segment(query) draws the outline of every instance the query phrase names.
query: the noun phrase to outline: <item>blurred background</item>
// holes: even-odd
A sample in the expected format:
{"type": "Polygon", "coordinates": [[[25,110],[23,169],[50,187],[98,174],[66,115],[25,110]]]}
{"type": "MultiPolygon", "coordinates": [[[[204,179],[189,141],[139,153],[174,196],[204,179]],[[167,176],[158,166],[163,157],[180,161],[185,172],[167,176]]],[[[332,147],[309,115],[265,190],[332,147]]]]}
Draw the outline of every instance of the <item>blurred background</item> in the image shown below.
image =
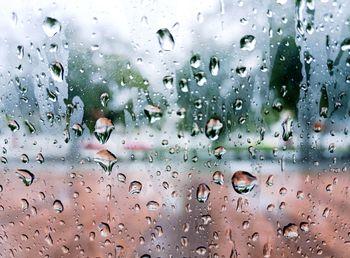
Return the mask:
{"type": "Polygon", "coordinates": [[[0,107],[1,179],[0,186],[0,257],[336,257],[346,257],[350,247],[350,234],[347,203],[349,183],[347,168],[350,159],[349,150],[350,25],[349,3],[344,0],[330,0],[210,1],[158,1],[154,0],[120,1],[37,1],[25,2],[17,0],[3,4],[0,13],[0,107]]]}

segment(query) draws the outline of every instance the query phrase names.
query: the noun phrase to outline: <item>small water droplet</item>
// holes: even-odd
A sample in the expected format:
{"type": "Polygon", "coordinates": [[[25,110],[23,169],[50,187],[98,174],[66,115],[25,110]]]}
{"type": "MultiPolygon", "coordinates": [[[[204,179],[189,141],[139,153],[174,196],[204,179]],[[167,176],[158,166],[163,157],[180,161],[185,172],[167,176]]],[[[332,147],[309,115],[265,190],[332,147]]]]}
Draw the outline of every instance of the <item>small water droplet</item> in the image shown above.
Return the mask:
{"type": "Polygon", "coordinates": [[[248,172],[244,171],[238,171],[234,173],[232,177],[232,184],[235,191],[240,194],[248,194],[255,186],[257,182],[257,181],[256,177],[252,175],[248,172]]]}
{"type": "Polygon", "coordinates": [[[181,91],[183,92],[187,92],[189,91],[188,87],[188,83],[187,79],[184,78],[180,80],[179,85],[181,91]]]}
{"type": "Polygon", "coordinates": [[[108,140],[111,134],[114,129],[114,126],[111,120],[106,118],[100,118],[96,121],[94,134],[98,140],[101,144],[105,144],[108,140]]]}
{"type": "Polygon", "coordinates": [[[132,194],[139,194],[141,192],[142,188],[142,184],[138,181],[134,181],[130,183],[129,188],[129,193],[132,194]]]}
{"type": "Polygon", "coordinates": [[[211,57],[209,65],[209,70],[212,75],[213,76],[217,76],[219,72],[220,66],[220,62],[218,57],[214,56],[212,57],[211,57]]]}
{"type": "Polygon", "coordinates": [[[21,162],[25,163],[28,163],[29,161],[29,157],[25,154],[21,154],[21,158],[20,156],[21,162]]]}
{"type": "Polygon", "coordinates": [[[22,45],[18,45],[17,48],[17,55],[18,59],[23,59],[24,53],[24,47],[22,45]]]}
{"type": "Polygon", "coordinates": [[[103,107],[107,107],[107,103],[109,102],[110,98],[108,93],[102,93],[100,96],[100,100],[101,104],[103,107]]]}
{"type": "Polygon", "coordinates": [[[249,51],[253,51],[255,49],[256,41],[255,37],[252,35],[245,35],[245,36],[241,38],[240,43],[240,47],[242,50],[249,51]]]}
{"type": "Polygon", "coordinates": [[[34,124],[33,124],[27,120],[23,121],[25,122],[25,124],[27,127],[30,133],[32,134],[36,132],[36,130],[34,126],[34,124]]]}
{"type": "Polygon", "coordinates": [[[202,71],[198,71],[200,72],[196,72],[194,75],[194,77],[198,86],[202,87],[203,86],[206,84],[207,84],[207,79],[205,73],[202,71]]]}
{"type": "Polygon", "coordinates": [[[340,46],[342,51],[345,51],[350,50],[350,38],[345,38],[347,39],[344,39],[340,46]]]}
{"type": "Polygon", "coordinates": [[[101,235],[103,237],[108,237],[108,235],[112,232],[110,231],[110,227],[107,223],[101,222],[98,227],[101,235]]]}
{"type": "Polygon", "coordinates": [[[173,88],[173,83],[174,79],[171,75],[166,75],[168,76],[164,76],[163,79],[163,85],[166,87],[164,88],[171,89],[173,88]]]}
{"type": "Polygon", "coordinates": [[[45,33],[48,37],[52,37],[56,34],[60,32],[61,28],[61,24],[60,23],[57,19],[49,17],[46,17],[44,21],[43,22],[42,27],[45,33]]]}
{"type": "Polygon", "coordinates": [[[83,133],[83,128],[79,123],[75,123],[74,125],[73,123],[72,129],[76,136],[78,136],[78,137],[82,135],[83,133]]]}
{"type": "Polygon", "coordinates": [[[292,129],[293,120],[289,117],[283,121],[282,124],[283,131],[282,135],[282,139],[285,141],[286,141],[290,140],[293,134],[292,129]]]}
{"type": "Polygon", "coordinates": [[[149,201],[146,205],[148,210],[150,211],[154,211],[158,210],[160,206],[158,202],[154,201],[149,201]]]}
{"type": "Polygon", "coordinates": [[[41,164],[44,163],[44,157],[42,153],[38,153],[36,157],[36,161],[41,164]]]}
{"type": "Polygon", "coordinates": [[[218,146],[220,147],[215,148],[214,152],[214,156],[218,159],[222,159],[222,158],[226,152],[226,149],[222,146],[218,146]]]}
{"type": "Polygon", "coordinates": [[[174,49],[174,45],[175,45],[174,39],[172,35],[168,29],[166,28],[162,28],[164,29],[159,29],[157,32],[158,40],[161,47],[164,51],[170,51],[174,49]]]}
{"type": "Polygon", "coordinates": [[[56,62],[51,63],[49,67],[50,73],[53,79],[54,80],[58,82],[62,82],[64,78],[64,69],[61,63],[60,63],[56,61],[56,62]]]}
{"type": "Polygon", "coordinates": [[[35,177],[34,178],[34,173],[33,175],[30,171],[23,169],[17,169],[16,173],[18,176],[26,186],[30,186],[33,182],[35,177]]]}
{"type": "Polygon", "coordinates": [[[8,127],[12,130],[10,131],[15,132],[19,130],[20,128],[20,127],[16,120],[10,119],[8,122],[8,127]]]}
{"type": "Polygon", "coordinates": [[[215,171],[213,174],[213,182],[217,184],[222,185],[224,184],[224,174],[220,171],[215,171]]]}
{"type": "Polygon", "coordinates": [[[64,207],[61,201],[59,200],[55,200],[53,203],[53,209],[58,213],[62,213],[64,209],[64,207]]]}
{"type": "Polygon", "coordinates": [[[210,193],[210,188],[204,183],[200,183],[202,184],[199,184],[197,188],[197,192],[196,196],[198,201],[203,203],[207,201],[209,197],[210,193]]]}
{"type": "Polygon", "coordinates": [[[223,128],[223,125],[219,119],[217,119],[211,118],[211,120],[210,118],[206,124],[205,130],[205,134],[210,140],[214,141],[218,139],[221,132],[223,128]]]}
{"type": "Polygon", "coordinates": [[[162,115],[163,115],[161,109],[159,107],[151,105],[147,105],[144,109],[145,114],[149,120],[149,121],[151,124],[161,119],[162,115]]]}

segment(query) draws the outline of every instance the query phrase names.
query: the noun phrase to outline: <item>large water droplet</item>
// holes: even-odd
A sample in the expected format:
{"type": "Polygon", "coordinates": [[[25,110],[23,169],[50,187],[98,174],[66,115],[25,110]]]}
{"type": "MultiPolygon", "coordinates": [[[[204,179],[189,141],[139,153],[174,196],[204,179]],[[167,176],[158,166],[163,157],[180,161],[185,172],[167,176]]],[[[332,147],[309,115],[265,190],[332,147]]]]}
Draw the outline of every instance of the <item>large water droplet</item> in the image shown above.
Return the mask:
{"type": "Polygon", "coordinates": [[[249,51],[253,51],[255,49],[256,41],[255,37],[252,35],[245,35],[245,36],[241,38],[240,43],[240,48],[243,50],[249,51]]]}
{"type": "Polygon", "coordinates": [[[62,213],[64,209],[64,207],[61,201],[59,200],[55,200],[53,203],[53,209],[58,213],[62,213]]]}
{"type": "Polygon", "coordinates": [[[215,148],[214,152],[214,156],[218,159],[222,159],[223,155],[226,153],[226,149],[222,146],[218,146],[220,147],[215,148]]]}
{"type": "Polygon", "coordinates": [[[162,28],[164,29],[159,29],[157,32],[158,40],[161,47],[164,51],[169,51],[173,50],[175,44],[174,39],[172,35],[168,29],[166,28],[162,28]]]}
{"type": "Polygon", "coordinates": [[[223,125],[219,119],[216,119],[212,118],[210,119],[209,119],[206,125],[205,130],[205,134],[210,140],[214,141],[218,139],[221,132],[223,128],[223,125]]]}
{"type": "Polygon", "coordinates": [[[187,92],[189,91],[188,87],[188,83],[187,79],[184,78],[180,80],[179,85],[181,91],[183,92],[187,92]]]}
{"type": "Polygon", "coordinates": [[[209,65],[209,69],[210,73],[214,76],[217,76],[219,72],[220,66],[220,62],[218,57],[214,56],[212,57],[211,57],[209,65]]]}
{"type": "Polygon", "coordinates": [[[196,193],[197,199],[198,201],[203,203],[207,201],[209,197],[210,193],[210,188],[205,183],[201,183],[197,188],[197,195],[196,193]]]}
{"type": "Polygon", "coordinates": [[[58,82],[62,82],[64,78],[64,69],[61,63],[57,62],[52,62],[54,63],[51,63],[49,68],[51,76],[52,76],[53,80],[57,81],[58,82]]]}
{"type": "Polygon", "coordinates": [[[134,181],[130,183],[129,188],[129,193],[132,194],[139,194],[141,192],[142,188],[142,184],[138,181],[134,181]]]}
{"type": "Polygon", "coordinates": [[[16,173],[18,176],[26,186],[30,186],[32,184],[35,177],[34,178],[34,173],[33,175],[30,171],[23,169],[17,169],[16,173]]]}
{"type": "Polygon", "coordinates": [[[248,194],[255,186],[257,182],[257,181],[256,177],[252,175],[248,172],[244,171],[238,171],[234,173],[232,177],[232,185],[235,191],[240,194],[248,194]]]}
{"type": "Polygon", "coordinates": [[[79,123],[75,123],[74,125],[73,123],[72,129],[76,136],[78,136],[78,137],[82,135],[83,133],[83,128],[79,123]]]}
{"type": "Polygon", "coordinates": [[[163,84],[167,89],[171,89],[173,88],[173,84],[174,78],[170,75],[166,75],[168,76],[164,76],[163,79],[163,84]]]}
{"type": "Polygon", "coordinates": [[[200,71],[196,73],[195,72],[194,77],[198,86],[202,87],[203,86],[207,83],[207,79],[205,73],[202,71],[200,71]]]}
{"type": "Polygon", "coordinates": [[[15,132],[19,130],[20,128],[20,127],[16,120],[10,119],[8,122],[8,127],[12,130],[10,131],[15,132]]]}
{"type": "Polygon", "coordinates": [[[344,39],[340,46],[342,51],[345,51],[350,50],[350,38],[345,38],[347,39],[344,39]]]}
{"type": "Polygon", "coordinates": [[[61,24],[60,23],[57,19],[49,17],[46,17],[44,21],[43,22],[42,27],[45,33],[48,37],[52,37],[56,34],[60,32],[61,28],[61,24]]]}
{"type": "Polygon", "coordinates": [[[201,63],[201,58],[199,54],[196,54],[192,56],[190,60],[190,63],[191,67],[196,69],[200,67],[201,63]]]}
{"type": "Polygon", "coordinates": [[[111,134],[114,129],[114,126],[111,120],[106,118],[100,118],[96,121],[94,134],[100,143],[103,144],[107,142],[111,134]]]}
{"type": "Polygon", "coordinates": [[[144,109],[145,114],[149,120],[150,123],[153,123],[161,119],[162,115],[162,112],[160,108],[156,106],[151,105],[147,105],[144,109]]]}
{"type": "Polygon", "coordinates": [[[103,149],[96,153],[94,160],[97,163],[101,166],[107,175],[110,175],[113,167],[114,165],[117,161],[117,157],[112,153],[106,149],[103,149]]]}

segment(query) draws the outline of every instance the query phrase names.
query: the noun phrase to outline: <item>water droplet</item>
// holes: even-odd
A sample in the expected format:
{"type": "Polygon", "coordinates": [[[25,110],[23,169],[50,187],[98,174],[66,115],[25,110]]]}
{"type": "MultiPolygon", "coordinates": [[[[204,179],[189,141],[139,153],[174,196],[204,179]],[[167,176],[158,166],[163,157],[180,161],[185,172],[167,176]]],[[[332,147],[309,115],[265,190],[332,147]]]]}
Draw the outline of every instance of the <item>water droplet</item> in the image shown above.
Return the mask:
{"type": "Polygon", "coordinates": [[[98,227],[101,235],[103,237],[108,237],[108,235],[112,232],[110,231],[110,227],[107,223],[101,222],[98,227]]]}
{"type": "Polygon", "coordinates": [[[42,27],[45,33],[48,37],[52,37],[56,34],[60,32],[61,28],[61,24],[60,23],[57,19],[49,17],[46,17],[44,21],[43,22],[42,27]]]}
{"type": "Polygon", "coordinates": [[[255,37],[252,35],[245,35],[245,36],[241,38],[240,43],[240,48],[243,50],[249,51],[253,51],[255,49],[256,41],[255,37]]]}
{"type": "Polygon", "coordinates": [[[273,177],[273,175],[269,175],[266,181],[266,185],[269,186],[273,186],[274,175],[273,177]]]}
{"type": "Polygon", "coordinates": [[[25,124],[27,127],[30,133],[32,134],[36,132],[36,130],[33,124],[27,120],[23,121],[25,122],[25,124]]]}
{"type": "Polygon", "coordinates": [[[200,183],[202,184],[199,184],[197,188],[197,192],[196,196],[198,201],[203,203],[207,201],[209,197],[210,193],[210,188],[204,183],[200,183]]]}
{"type": "Polygon", "coordinates": [[[222,159],[223,155],[226,153],[226,149],[222,146],[218,146],[220,147],[215,148],[214,152],[214,156],[218,159],[222,159]]]}
{"type": "Polygon", "coordinates": [[[321,117],[326,118],[328,117],[328,113],[329,103],[328,98],[327,89],[325,85],[323,85],[321,89],[321,93],[319,105],[319,112],[321,117]]]}
{"type": "Polygon", "coordinates": [[[106,174],[109,175],[111,174],[112,169],[114,165],[117,161],[117,157],[112,153],[106,149],[104,149],[99,151],[98,151],[95,156],[94,161],[100,165],[103,169],[106,174]]]}
{"type": "Polygon", "coordinates": [[[70,134],[68,128],[65,128],[63,132],[64,140],[65,143],[68,143],[70,139],[70,134]]]}
{"type": "Polygon", "coordinates": [[[107,142],[111,134],[114,129],[114,126],[111,120],[106,118],[100,118],[96,121],[94,134],[100,143],[103,144],[107,142]]]}
{"type": "Polygon", "coordinates": [[[48,89],[46,89],[48,97],[49,100],[53,102],[56,102],[57,101],[57,97],[56,93],[55,93],[52,91],[48,89]]]}
{"type": "Polygon", "coordinates": [[[210,140],[214,141],[218,139],[221,132],[223,128],[223,125],[219,119],[216,119],[212,118],[210,119],[209,119],[206,125],[205,130],[205,134],[210,140]]]}
{"type": "Polygon", "coordinates": [[[287,225],[283,228],[283,235],[287,238],[292,239],[298,237],[299,233],[298,235],[298,226],[292,223],[291,223],[287,225]]]}
{"type": "Polygon", "coordinates": [[[188,83],[187,79],[184,79],[184,78],[180,80],[179,85],[181,91],[183,92],[187,92],[189,91],[188,87],[188,83]]]}
{"type": "Polygon", "coordinates": [[[307,222],[301,222],[300,225],[300,230],[302,230],[304,232],[309,232],[309,223],[307,222]]]}
{"type": "Polygon", "coordinates": [[[344,39],[340,46],[342,51],[345,51],[350,50],[350,38],[345,38],[347,39],[344,39]]]}
{"type": "Polygon", "coordinates": [[[53,240],[50,234],[49,234],[45,236],[45,241],[49,246],[53,246],[53,240]]]}
{"type": "Polygon", "coordinates": [[[12,130],[10,131],[15,132],[19,130],[20,128],[20,127],[16,120],[10,119],[8,122],[8,127],[12,130]]]}
{"type": "Polygon", "coordinates": [[[50,73],[53,79],[54,80],[58,82],[62,82],[64,78],[64,69],[61,63],[60,63],[56,61],[56,62],[51,63],[49,67],[50,73]]]}
{"type": "Polygon", "coordinates": [[[219,72],[220,66],[220,62],[218,57],[214,56],[212,57],[211,57],[209,65],[209,70],[212,75],[213,76],[217,76],[219,72]]]}
{"type": "Polygon", "coordinates": [[[41,164],[44,162],[44,158],[42,154],[43,153],[38,153],[36,157],[36,161],[41,164]]]}
{"type": "Polygon", "coordinates": [[[18,45],[20,46],[17,46],[17,55],[18,59],[23,59],[24,53],[24,47],[22,45],[18,45]]]}
{"type": "Polygon", "coordinates": [[[198,247],[196,250],[196,253],[199,255],[204,256],[206,254],[207,250],[205,247],[201,246],[202,247],[198,247]]]}
{"type": "Polygon", "coordinates": [[[58,213],[59,213],[63,212],[64,208],[62,202],[59,200],[55,200],[53,203],[53,209],[58,213]]]}
{"type": "Polygon", "coordinates": [[[166,75],[168,76],[164,76],[163,79],[163,84],[167,89],[171,89],[173,88],[173,84],[174,78],[170,75],[166,75]]]}
{"type": "Polygon", "coordinates": [[[207,83],[207,79],[205,73],[202,71],[200,71],[196,73],[195,72],[194,77],[198,86],[202,87],[203,86],[207,83]]]}
{"type": "Polygon", "coordinates": [[[246,77],[248,73],[247,72],[247,68],[243,66],[238,67],[236,68],[236,72],[239,77],[244,78],[246,77]]]}
{"type": "Polygon", "coordinates": [[[217,184],[222,185],[224,184],[224,174],[220,171],[215,171],[213,174],[213,182],[217,184]]]}
{"type": "Polygon", "coordinates": [[[293,133],[292,132],[292,128],[293,120],[289,117],[283,121],[282,124],[283,131],[282,135],[282,139],[285,141],[287,141],[291,139],[293,133]]]}
{"type": "Polygon", "coordinates": [[[18,176],[26,186],[30,186],[32,184],[35,177],[34,178],[34,173],[33,175],[30,171],[23,169],[17,169],[17,172],[16,173],[18,176]]]}
{"type": "Polygon", "coordinates": [[[240,194],[248,194],[255,186],[257,182],[257,181],[256,177],[252,175],[248,172],[244,171],[238,171],[234,173],[232,177],[232,184],[235,191],[240,194]]]}
{"type": "Polygon", "coordinates": [[[270,258],[272,253],[272,247],[271,243],[268,242],[264,244],[263,249],[263,257],[266,258],[270,258]]]}
{"type": "Polygon", "coordinates": [[[161,47],[164,51],[170,51],[174,49],[174,45],[175,45],[174,39],[172,35],[168,29],[166,28],[162,28],[164,29],[159,29],[157,32],[158,40],[161,47]]]}
{"type": "Polygon", "coordinates": [[[109,102],[110,98],[108,93],[102,93],[100,96],[100,100],[101,104],[103,107],[107,107],[107,103],[109,102]]]}
{"type": "Polygon", "coordinates": [[[83,127],[78,123],[74,123],[76,124],[73,124],[72,129],[76,136],[78,136],[78,137],[82,135],[83,131],[83,127]]]}
{"type": "Polygon", "coordinates": [[[148,210],[150,211],[154,211],[158,210],[160,206],[158,202],[154,201],[149,201],[146,205],[148,210]]]}
{"type": "Polygon", "coordinates": [[[151,105],[147,105],[144,109],[145,114],[149,120],[150,123],[153,123],[161,119],[162,115],[162,112],[160,108],[156,106],[151,105]]]}
{"type": "Polygon", "coordinates": [[[21,154],[21,158],[20,156],[21,162],[25,163],[28,163],[29,161],[29,157],[25,154],[21,154]]]}
{"type": "Polygon", "coordinates": [[[239,99],[236,99],[234,105],[235,110],[241,110],[243,106],[243,100],[239,99]]]}
{"type": "Polygon", "coordinates": [[[196,69],[200,67],[201,63],[201,58],[199,54],[196,54],[192,56],[190,60],[190,63],[191,67],[196,69]]]}
{"type": "Polygon", "coordinates": [[[21,206],[22,210],[27,210],[29,207],[29,202],[25,199],[21,199],[21,206]]]}
{"type": "Polygon", "coordinates": [[[139,194],[141,192],[142,188],[142,184],[138,181],[134,181],[130,183],[129,188],[129,193],[132,194],[139,194]]]}

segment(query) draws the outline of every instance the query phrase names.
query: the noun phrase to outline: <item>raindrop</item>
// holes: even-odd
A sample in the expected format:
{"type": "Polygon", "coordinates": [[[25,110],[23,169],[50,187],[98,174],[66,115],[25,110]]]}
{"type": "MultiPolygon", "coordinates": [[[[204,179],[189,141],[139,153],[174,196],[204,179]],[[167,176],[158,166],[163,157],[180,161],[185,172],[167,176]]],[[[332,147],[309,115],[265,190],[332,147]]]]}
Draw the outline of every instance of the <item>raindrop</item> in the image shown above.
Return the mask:
{"type": "Polygon", "coordinates": [[[234,105],[235,110],[241,110],[243,106],[243,101],[240,99],[236,99],[234,105]]]}
{"type": "Polygon", "coordinates": [[[28,163],[29,162],[29,158],[26,154],[22,154],[20,158],[22,163],[28,163]]]}
{"type": "Polygon", "coordinates": [[[243,66],[238,67],[236,68],[236,72],[239,77],[244,78],[246,77],[248,73],[247,72],[247,68],[243,66]]]}
{"type": "Polygon", "coordinates": [[[224,174],[220,171],[215,171],[213,174],[213,182],[217,184],[222,185],[224,184],[224,174]]]}
{"type": "Polygon", "coordinates": [[[134,181],[130,183],[129,188],[129,193],[132,194],[139,194],[141,192],[142,188],[142,184],[138,181],[134,181]]]}
{"type": "Polygon", "coordinates": [[[166,28],[162,28],[164,29],[159,29],[157,32],[158,40],[161,47],[164,51],[170,51],[174,49],[174,45],[175,45],[174,39],[172,35],[168,29],[166,28]]]}
{"type": "Polygon", "coordinates": [[[222,146],[218,146],[220,147],[215,148],[214,152],[214,156],[218,159],[222,159],[223,155],[226,153],[226,149],[222,146]]]}
{"type": "Polygon", "coordinates": [[[110,98],[108,93],[102,93],[100,96],[100,100],[101,104],[103,107],[107,107],[107,103],[109,102],[110,98]]]}
{"type": "Polygon", "coordinates": [[[350,38],[345,38],[347,39],[344,39],[340,46],[342,51],[345,51],[350,50],[350,38]]]}
{"type": "Polygon", "coordinates": [[[232,177],[232,185],[235,191],[240,194],[247,194],[254,188],[257,183],[257,178],[249,173],[244,171],[238,171],[234,173],[232,177]]]}
{"type": "Polygon", "coordinates": [[[325,85],[323,85],[321,89],[321,93],[319,105],[319,113],[321,117],[326,118],[328,117],[328,112],[329,104],[327,90],[325,85]]]}
{"type": "Polygon", "coordinates": [[[162,115],[163,115],[161,109],[159,107],[151,105],[147,105],[144,109],[145,114],[149,120],[149,121],[151,124],[161,119],[162,115]]]}
{"type": "Polygon", "coordinates": [[[293,120],[289,117],[283,121],[282,124],[283,131],[282,136],[283,140],[286,141],[290,140],[292,136],[292,128],[293,120]]]}
{"type": "Polygon", "coordinates": [[[211,57],[209,65],[209,70],[212,75],[213,76],[217,76],[219,72],[220,66],[220,62],[218,58],[219,57],[214,56],[212,57],[211,57]]]}
{"type": "Polygon", "coordinates": [[[56,62],[51,63],[49,68],[51,76],[52,76],[53,80],[57,81],[58,82],[62,82],[64,78],[64,69],[61,63],[60,63],[56,61],[56,62]]]}
{"type": "Polygon", "coordinates": [[[201,246],[202,247],[198,247],[196,250],[196,253],[199,255],[204,256],[206,254],[207,250],[205,247],[201,246]]]}
{"type": "Polygon", "coordinates": [[[50,234],[49,234],[45,236],[45,241],[49,246],[53,246],[53,240],[50,234]]]}
{"type": "Polygon", "coordinates": [[[25,124],[27,127],[30,133],[32,134],[36,132],[36,130],[33,124],[27,120],[23,121],[25,122],[25,124]]]}
{"type": "Polygon", "coordinates": [[[17,55],[18,59],[22,59],[24,55],[24,47],[22,45],[18,45],[20,46],[17,46],[17,55]]]}
{"type": "Polygon", "coordinates": [[[202,71],[196,73],[195,72],[194,77],[198,86],[202,87],[203,86],[207,83],[207,81],[205,73],[202,71]]]}
{"type": "Polygon", "coordinates": [[[205,134],[210,140],[214,141],[218,139],[221,132],[223,128],[223,125],[219,119],[217,119],[211,118],[211,120],[210,118],[206,124],[205,130],[205,134]]]}
{"type": "Polygon", "coordinates": [[[74,123],[76,124],[73,124],[72,129],[76,136],[78,136],[78,137],[82,135],[83,131],[83,127],[78,123],[74,123]]]}
{"type": "Polygon", "coordinates": [[[188,83],[187,79],[184,78],[180,80],[179,85],[181,91],[183,92],[187,92],[189,91],[188,87],[188,83]]]}
{"type": "Polygon", "coordinates": [[[168,76],[164,76],[163,79],[163,85],[166,87],[164,88],[171,89],[173,88],[173,83],[174,79],[171,75],[166,75],[168,76]]]}
{"type": "Polygon", "coordinates": [[[190,63],[191,67],[196,69],[200,67],[201,63],[201,58],[199,54],[196,54],[192,56],[190,60],[190,63]]]}
{"type": "Polygon", "coordinates": [[[64,209],[62,202],[59,200],[55,200],[53,203],[53,209],[58,213],[62,213],[64,209]]]}
{"type": "Polygon", "coordinates": [[[154,211],[158,210],[160,206],[158,202],[154,201],[149,201],[146,205],[148,210],[150,211],[154,211]]]}
{"type": "Polygon", "coordinates": [[[48,37],[52,37],[56,34],[60,32],[61,28],[61,24],[60,23],[57,19],[49,17],[46,17],[44,21],[43,22],[42,27],[45,33],[48,37]]]}
{"type": "Polygon", "coordinates": [[[21,199],[21,203],[20,201],[21,205],[21,207],[23,211],[28,209],[29,207],[29,202],[25,199],[21,199]]]}
{"type": "Polygon", "coordinates": [[[126,178],[125,174],[121,173],[118,173],[117,176],[118,181],[124,183],[126,182],[126,178]]]}
{"type": "Polygon", "coordinates": [[[210,189],[206,184],[202,183],[197,187],[197,192],[196,197],[198,201],[203,203],[207,201],[209,197],[210,193],[210,189]]]}
{"type": "Polygon", "coordinates": [[[105,144],[108,140],[111,134],[114,129],[114,126],[111,120],[106,118],[99,118],[96,122],[95,127],[94,134],[97,139],[101,144],[105,144]]]}
{"type": "Polygon", "coordinates": [[[23,169],[17,169],[17,172],[16,173],[18,176],[26,186],[30,186],[33,182],[34,178],[34,173],[33,175],[30,171],[23,169]]]}
{"type": "Polygon", "coordinates": [[[10,131],[15,132],[19,130],[20,128],[20,127],[16,120],[11,119],[11,120],[8,121],[8,127],[12,130],[10,131]]]}
{"type": "Polygon", "coordinates": [[[96,153],[94,160],[97,163],[103,168],[104,172],[108,175],[110,175],[113,167],[114,165],[117,161],[117,157],[112,153],[106,149],[103,149],[96,153]]]}
{"type": "Polygon", "coordinates": [[[108,237],[108,235],[112,232],[110,231],[110,227],[107,223],[101,222],[98,227],[101,235],[103,237],[108,237]]]}
{"type": "Polygon", "coordinates": [[[302,230],[304,232],[309,232],[309,223],[307,222],[301,222],[300,225],[300,230],[302,230]]]}
{"type": "Polygon", "coordinates": [[[243,50],[249,51],[253,51],[255,49],[256,41],[255,37],[252,35],[245,35],[245,36],[241,38],[240,43],[240,48],[243,50]]]}
{"type": "Polygon", "coordinates": [[[57,101],[57,97],[56,93],[53,93],[55,92],[48,90],[50,89],[46,89],[48,97],[49,100],[53,102],[56,102],[57,101]]]}
{"type": "Polygon", "coordinates": [[[44,162],[44,158],[42,154],[43,153],[38,153],[36,157],[36,161],[41,164],[44,162]]]}
{"type": "Polygon", "coordinates": [[[283,228],[283,235],[287,238],[292,239],[298,237],[299,233],[298,235],[298,226],[292,223],[291,223],[287,225],[283,228]]]}

